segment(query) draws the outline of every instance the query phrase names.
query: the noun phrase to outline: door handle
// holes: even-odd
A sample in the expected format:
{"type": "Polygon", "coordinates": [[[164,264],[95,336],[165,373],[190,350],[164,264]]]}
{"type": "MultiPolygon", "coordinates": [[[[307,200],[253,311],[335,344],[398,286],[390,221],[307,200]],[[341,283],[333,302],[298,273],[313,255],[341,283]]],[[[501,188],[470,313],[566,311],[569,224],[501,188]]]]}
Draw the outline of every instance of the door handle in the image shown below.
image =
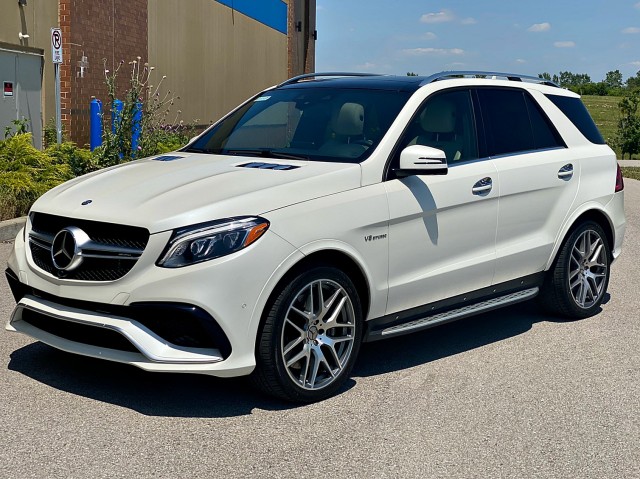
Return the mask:
{"type": "Polygon", "coordinates": [[[573,169],[573,165],[571,164],[565,164],[558,172],[558,178],[564,180],[568,180],[572,178],[574,170],[573,169]]]}
{"type": "Polygon", "coordinates": [[[472,188],[472,193],[475,195],[486,195],[491,191],[492,187],[492,179],[489,177],[485,177],[474,184],[472,188]]]}

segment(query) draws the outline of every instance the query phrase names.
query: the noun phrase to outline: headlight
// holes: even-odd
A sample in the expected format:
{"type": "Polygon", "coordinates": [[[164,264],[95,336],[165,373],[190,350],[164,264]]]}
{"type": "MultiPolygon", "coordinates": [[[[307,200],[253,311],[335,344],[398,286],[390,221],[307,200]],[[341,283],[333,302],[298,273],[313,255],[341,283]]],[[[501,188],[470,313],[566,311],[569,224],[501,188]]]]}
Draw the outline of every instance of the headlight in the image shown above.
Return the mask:
{"type": "Polygon", "coordinates": [[[176,229],[156,265],[169,268],[177,268],[206,261],[233,253],[247,247],[261,237],[269,227],[269,223],[266,219],[257,217],[237,217],[176,229]]]}

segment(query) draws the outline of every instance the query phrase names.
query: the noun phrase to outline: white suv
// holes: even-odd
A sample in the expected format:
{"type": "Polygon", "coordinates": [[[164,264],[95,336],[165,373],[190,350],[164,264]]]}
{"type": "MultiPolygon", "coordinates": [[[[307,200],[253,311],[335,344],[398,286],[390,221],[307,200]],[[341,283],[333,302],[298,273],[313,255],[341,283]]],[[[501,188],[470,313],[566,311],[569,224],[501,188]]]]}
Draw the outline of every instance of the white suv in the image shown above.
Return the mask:
{"type": "Polygon", "coordinates": [[[297,76],[250,99],[176,153],[136,161],[77,178],[51,190],[35,203],[8,263],[7,276],[17,303],[7,327],[69,352],[131,364],[150,371],[200,373],[218,376],[252,375],[256,384],[271,394],[297,401],[316,401],[336,392],[351,372],[361,343],[411,332],[539,296],[552,312],[573,319],[597,314],[607,288],[611,263],[620,253],[625,226],[622,179],[613,151],[606,145],[578,96],[537,78],[490,72],[448,72],[425,78],[328,73],[297,76]]]}

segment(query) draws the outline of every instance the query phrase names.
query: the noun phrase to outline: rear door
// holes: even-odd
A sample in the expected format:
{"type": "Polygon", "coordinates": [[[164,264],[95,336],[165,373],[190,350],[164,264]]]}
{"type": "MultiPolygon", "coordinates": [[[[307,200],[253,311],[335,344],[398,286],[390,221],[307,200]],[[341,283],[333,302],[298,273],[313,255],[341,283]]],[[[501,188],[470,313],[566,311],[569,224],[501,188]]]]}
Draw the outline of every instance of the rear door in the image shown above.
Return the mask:
{"type": "Polygon", "coordinates": [[[477,92],[483,122],[486,133],[487,147],[497,170],[500,184],[498,221],[496,239],[496,267],[494,284],[500,283],[542,271],[550,257],[558,232],[576,197],[580,175],[580,164],[571,155],[559,134],[531,94],[521,88],[478,88],[477,92]]]}

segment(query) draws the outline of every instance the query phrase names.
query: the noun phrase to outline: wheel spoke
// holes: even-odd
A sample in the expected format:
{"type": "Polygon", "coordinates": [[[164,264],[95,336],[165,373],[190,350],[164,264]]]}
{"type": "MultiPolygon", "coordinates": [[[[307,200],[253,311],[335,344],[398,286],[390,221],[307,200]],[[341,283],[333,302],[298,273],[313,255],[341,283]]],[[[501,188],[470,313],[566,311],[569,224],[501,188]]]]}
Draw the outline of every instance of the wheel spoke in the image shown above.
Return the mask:
{"type": "Polygon", "coordinates": [[[299,344],[303,341],[303,337],[301,336],[291,342],[285,349],[283,353],[286,356],[299,344]]]}
{"type": "Polygon", "coordinates": [[[315,385],[319,368],[320,364],[320,362],[315,349],[314,348],[313,353],[314,363],[311,378],[309,382],[310,386],[313,388],[315,385]]]}
{"type": "Polygon", "coordinates": [[[301,316],[306,319],[309,320],[312,318],[312,314],[302,311],[297,308],[293,306],[291,306],[290,310],[301,316]]]}
{"type": "Polygon", "coordinates": [[[326,303],[322,302],[322,309],[317,319],[324,320],[324,318],[331,309],[336,300],[342,293],[341,289],[337,289],[332,296],[328,299],[326,303]]]}
{"type": "Polygon", "coordinates": [[[582,278],[581,276],[577,276],[579,277],[574,281],[570,283],[570,287],[572,290],[582,282],[582,278]]]}
{"type": "Polygon", "coordinates": [[[580,296],[579,301],[580,305],[585,306],[587,294],[589,289],[588,283],[587,282],[585,278],[581,283],[580,296]]]}
{"type": "Polygon", "coordinates": [[[293,365],[299,361],[301,359],[308,355],[308,349],[307,347],[303,347],[303,349],[286,363],[287,368],[291,367],[293,365]]]}
{"type": "Polygon", "coordinates": [[[345,304],[347,300],[346,296],[342,298],[341,299],[334,309],[329,318],[325,322],[326,326],[328,327],[332,327],[329,325],[337,323],[336,322],[338,317],[342,311],[345,304]]]}
{"type": "Polygon", "coordinates": [[[290,325],[298,331],[301,336],[303,336],[306,334],[304,330],[295,324],[294,322],[287,318],[285,321],[285,325],[288,324],[290,325]]]}

